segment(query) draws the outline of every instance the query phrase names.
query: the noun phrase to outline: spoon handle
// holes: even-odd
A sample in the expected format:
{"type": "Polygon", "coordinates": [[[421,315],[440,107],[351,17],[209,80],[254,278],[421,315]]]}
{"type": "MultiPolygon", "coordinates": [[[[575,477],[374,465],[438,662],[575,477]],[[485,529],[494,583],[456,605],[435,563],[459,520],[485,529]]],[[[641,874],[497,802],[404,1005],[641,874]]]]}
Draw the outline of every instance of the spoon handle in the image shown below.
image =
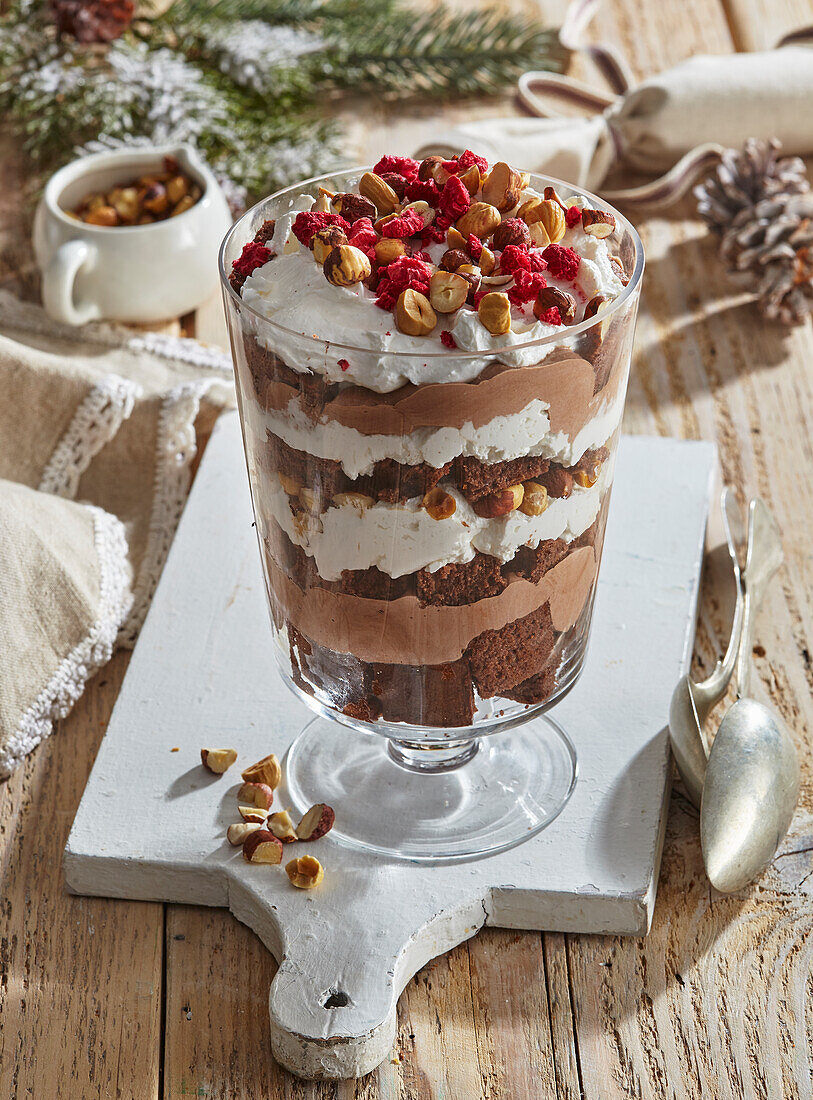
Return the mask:
{"type": "MultiPolygon", "coordinates": [[[[742,538],[742,517],[734,494],[730,487],[724,487],[721,496],[721,509],[724,532],[736,588],[736,599],[729,641],[725,652],[707,679],[697,687],[710,700],[709,705],[724,694],[734,671],[740,650],[744,616],[745,599],[738,557],[738,544],[742,538]]],[[[708,756],[708,746],[701,722],[701,734],[708,756]]]]}
{"type": "Polygon", "coordinates": [[[758,611],[768,585],[784,559],[779,531],[771,512],[762,499],[758,497],[751,500],[749,507],[748,541],[746,565],[743,577],[745,593],[742,630],[736,668],[738,698],[748,697],[752,667],[751,656],[758,611]]]}

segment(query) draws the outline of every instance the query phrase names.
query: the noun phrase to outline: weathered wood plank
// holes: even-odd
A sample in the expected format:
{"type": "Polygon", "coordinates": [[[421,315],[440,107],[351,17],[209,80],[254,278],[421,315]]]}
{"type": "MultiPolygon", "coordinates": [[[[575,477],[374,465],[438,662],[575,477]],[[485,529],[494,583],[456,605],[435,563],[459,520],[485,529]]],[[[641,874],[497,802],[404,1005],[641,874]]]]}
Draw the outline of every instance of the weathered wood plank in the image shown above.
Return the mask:
{"type": "Polygon", "coordinates": [[[737,50],[753,51],[771,48],[787,33],[813,24],[813,6],[809,0],[725,0],[725,6],[737,50]]]}

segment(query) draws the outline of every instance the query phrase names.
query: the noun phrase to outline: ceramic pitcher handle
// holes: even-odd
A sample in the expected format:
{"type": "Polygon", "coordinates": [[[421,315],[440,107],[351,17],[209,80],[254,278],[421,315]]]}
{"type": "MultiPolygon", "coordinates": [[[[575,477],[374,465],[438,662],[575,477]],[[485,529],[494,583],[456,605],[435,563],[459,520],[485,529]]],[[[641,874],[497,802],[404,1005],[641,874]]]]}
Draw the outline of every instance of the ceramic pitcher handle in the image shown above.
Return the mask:
{"type": "Polygon", "coordinates": [[[94,246],[83,240],[73,240],[62,243],[45,268],[43,275],[43,303],[49,315],[57,320],[70,325],[78,326],[100,318],[101,312],[98,305],[92,302],[78,303],[74,302],[74,287],[76,278],[81,268],[94,259],[96,251],[94,246]]]}

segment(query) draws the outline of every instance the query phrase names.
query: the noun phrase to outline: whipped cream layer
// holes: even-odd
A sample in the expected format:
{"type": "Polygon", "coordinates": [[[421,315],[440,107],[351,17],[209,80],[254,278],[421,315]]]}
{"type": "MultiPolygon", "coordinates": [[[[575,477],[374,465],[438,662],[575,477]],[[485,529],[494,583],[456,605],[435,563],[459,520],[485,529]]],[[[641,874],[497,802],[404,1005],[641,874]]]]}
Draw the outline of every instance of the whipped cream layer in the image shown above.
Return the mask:
{"type": "Polygon", "coordinates": [[[477,428],[470,420],[460,427],[420,428],[408,434],[388,434],[368,435],[333,420],[316,423],[304,412],[296,399],[291,401],[286,411],[261,414],[261,427],[294,448],[319,458],[338,460],[346,476],[354,478],[371,473],[376,462],[389,458],[406,465],[427,464],[437,469],[459,456],[476,458],[488,464],[529,456],[543,456],[565,466],[574,466],[587,450],[603,445],[617,429],[623,412],[624,393],[614,393],[600,405],[595,414],[572,438],[562,431],[552,431],[549,413],[550,405],[542,400],[533,400],[518,413],[497,416],[477,428]]]}
{"type": "MultiPolygon", "coordinates": [[[[512,309],[512,331],[495,337],[484,327],[474,310],[460,309],[454,314],[441,316],[431,335],[415,338],[398,331],[393,314],[375,305],[375,294],[362,284],[342,289],[328,282],[311,252],[291,235],[292,222],[301,209],[310,209],[311,200],[304,199],[299,207],[278,218],[270,245],[277,255],[246,278],[241,294],[244,303],[274,324],[272,328],[246,315],[244,323],[251,326],[259,343],[277,354],[292,370],[322,374],[331,382],[353,382],[376,392],[387,393],[407,383],[467,381],[477,377],[489,363],[497,361],[512,366],[536,365],[552,347],[522,346],[556,335],[558,349],[572,347],[566,327],[549,325],[535,319],[530,304],[512,309]],[[465,358],[442,346],[440,332],[450,330],[460,351],[478,353],[465,358]]],[[[577,297],[577,321],[582,319],[585,304],[597,294],[615,297],[625,289],[612,263],[608,240],[585,234],[579,226],[568,229],[560,244],[573,248],[582,257],[576,280],[564,283],[546,274],[548,284],[568,291],[577,297]]],[[[447,247],[436,244],[428,250],[436,263],[447,247]]],[[[530,189],[523,194],[523,200],[538,194],[530,189]]]]}
{"type": "Polygon", "coordinates": [[[604,464],[594,487],[575,486],[569,498],[553,498],[540,516],[528,516],[517,510],[503,517],[488,519],[477,516],[463,495],[451,487],[444,487],[456,501],[456,512],[446,520],[433,520],[417,497],[400,504],[377,503],[365,508],[350,503],[330,507],[320,515],[293,514],[287,496],[279,484],[268,486],[262,505],[292,541],[314,558],[319,575],[326,580],[339,580],[344,570],[363,570],[372,566],[395,578],[427,568],[433,571],[447,564],[469,562],[478,551],[492,556],[504,563],[512,559],[521,546],[536,547],[541,541],[561,538],[568,542],[587,531],[598,515],[602,497],[612,478],[612,461],[604,464]]]}

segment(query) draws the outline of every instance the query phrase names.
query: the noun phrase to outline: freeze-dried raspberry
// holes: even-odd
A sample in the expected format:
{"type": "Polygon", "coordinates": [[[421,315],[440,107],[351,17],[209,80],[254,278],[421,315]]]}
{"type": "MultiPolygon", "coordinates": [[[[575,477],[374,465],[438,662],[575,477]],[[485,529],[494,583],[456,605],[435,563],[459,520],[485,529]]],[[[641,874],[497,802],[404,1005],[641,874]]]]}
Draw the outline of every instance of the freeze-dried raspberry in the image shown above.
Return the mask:
{"type": "Polygon", "coordinates": [[[441,330],[440,337],[441,342],[444,346],[452,349],[457,347],[456,341],[451,331],[447,330],[441,330]]]}
{"type": "Polygon", "coordinates": [[[315,233],[325,227],[334,225],[339,227],[346,233],[350,233],[350,225],[344,218],[337,214],[322,212],[300,212],[292,224],[292,231],[301,244],[310,247],[310,243],[315,233]]]}
{"type": "Polygon", "coordinates": [[[410,202],[421,201],[426,201],[432,206],[436,208],[440,197],[440,189],[437,184],[433,179],[428,179],[423,181],[417,179],[409,181],[406,191],[406,197],[410,202]]]}
{"type": "Polygon", "coordinates": [[[542,313],[539,320],[550,325],[559,326],[563,324],[563,322],[558,307],[552,306],[542,313]]]}
{"type": "Polygon", "coordinates": [[[434,224],[440,229],[444,231],[444,232],[449,229],[452,223],[452,219],[446,214],[442,213],[437,213],[434,224]]]}
{"type": "Polygon", "coordinates": [[[337,363],[342,371],[347,371],[350,365],[347,359],[341,359],[337,361],[337,363]]]}
{"type": "Polygon", "coordinates": [[[537,298],[541,289],[547,285],[543,274],[522,270],[517,270],[514,275],[514,284],[507,292],[510,301],[515,305],[521,306],[537,298]]]}
{"type": "Polygon", "coordinates": [[[488,290],[483,290],[475,292],[473,296],[473,304],[475,309],[478,309],[481,301],[489,292],[488,290]]]}
{"type": "Polygon", "coordinates": [[[541,250],[537,248],[531,248],[527,253],[531,271],[540,272],[547,270],[548,266],[547,262],[542,254],[541,250]]]}
{"type": "Polygon", "coordinates": [[[450,176],[443,187],[438,204],[439,211],[454,221],[461,217],[468,209],[471,203],[471,198],[465,186],[457,176],[450,176]]]}
{"type": "Polygon", "coordinates": [[[379,238],[373,226],[371,219],[367,218],[359,218],[352,226],[348,238],[348,242],[352,245],[366,252],[374,246],[379,238]]]}
{"type": "Polygon", "coordinates": [[[379,175],[390,172],[397,173],[409,179],[417,178],[420,162],[409,157],[393,155],[384,155],[376,164],[373,169],[373,172],[379,175]]]}
{"type": "Polygon", "coordinates": [[[420,234],[421,242],[424,246],[431,243],[441,243],[445,241],[445,232],[436,225],[430,225],[423,230],[420,234]]]}
{"type": "Polygon", "coordinates": [[[470,256],[475,262],[479,260],[482,254],[483,246],[483,242],[475,234],[470,234],[467,239],[466,244],[466,250],[470,256]]]}
{"type": "Polygon", "coordinates": [[[406,193],[407,186],[409,182],[407,178],[399,173],[393,172],[385,172],[381,174],[381,178],[393,189],[400,200],[403,200],[406,193]]]}
{"type": "Polygon", "coordinates": [[[233,262],[232,267],[234,271],[243,276],[247,277],[257,268],[268,262],[272,256],[272,252],[265,244],[255,241],[250,241],[245,245],[239,258],[233,262]]]}
{"type": "Polygon", "coordinates": [[[407,238],[420,232],[424,227],[423,217],[416,211],[412,210],[391,219],[382,226],[382,233],[384,237],[393,238],[407,238]]]}
{"type": "Polygon", "coordinates": [[[508,274],[515,275],[519,270],[531,271],[531,262],[527,251],[524,247],[513,245],[509,245],[504,249],[500,255],[499,269],[501,274],[508,274]]]}
{"type": "Polygon", "coordinates": [[[544,249],[543,254],[552,275],[556,278],[568,281],[575,279],[580,265],[580,257],[573,249],[557,244],[551,244],[544,249]]]}
{"type": "Polygon", "coordinates": [[[579,207],[575,205],[571,205],[567,210],[565,214],[565,218],[567,227],[571,228],[581,221],[582,213],[579,207]]]}
{"type": "Polygon", "coordinates": [[[425,263],[431,265],[432,263],[431,256],[428,252],[424,251],[420,251],[412,254],[425,263]]]}
{"type": "Polygon", "coordinates": [[[392,309],[398,297],[405,289],[412,288],[424,294],[428,293],[430,278],[433,270],[432,266],[420,258],[404,256],[385,267],[377,288],[378,293],[376,304],[383,309],[392,309]]]}
{"type": "Polygon", "coordinates": [[[487,174],[488,168],[488,163],[486,158],[477,155],[470,150],[465,150],[458,158],[458,163],[463,171],[476,164],[480,171],[481,175],[487,174]]]}

